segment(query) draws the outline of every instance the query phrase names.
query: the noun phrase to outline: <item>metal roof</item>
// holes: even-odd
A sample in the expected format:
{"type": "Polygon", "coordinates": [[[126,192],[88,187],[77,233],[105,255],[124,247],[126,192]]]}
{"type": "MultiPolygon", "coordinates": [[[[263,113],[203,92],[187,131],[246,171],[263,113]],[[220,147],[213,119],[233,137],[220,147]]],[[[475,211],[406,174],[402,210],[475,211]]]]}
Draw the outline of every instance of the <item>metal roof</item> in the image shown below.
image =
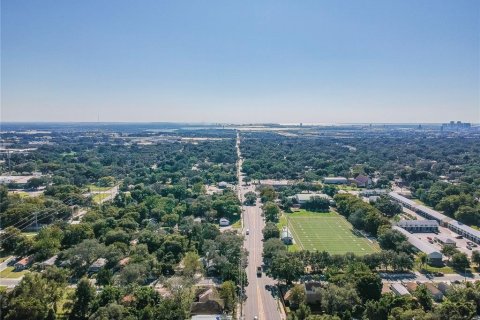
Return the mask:
{"type": "Polygon", "coordinates": [[[421,240],[409,232],[397,226],[394,226],[391,228],[400,232],[407,237],[408,240],[410,244],[411,244],[419,250],[425,253],[430,256],[431,254],[435,258],[443,258],[443,256],[441,252],[434,247],[427,243],[421,240]]]}
{"type": "Polygon", "coordinates": [[[332,198],[328,195],[321,193],[312,193],[304,194],[306,193],[302,193],[300,194],[296,194],[295,197],[296,197],[298,201],[308,201],[313,197],[319,197],[325,199],[331,200],[332,198]]]}

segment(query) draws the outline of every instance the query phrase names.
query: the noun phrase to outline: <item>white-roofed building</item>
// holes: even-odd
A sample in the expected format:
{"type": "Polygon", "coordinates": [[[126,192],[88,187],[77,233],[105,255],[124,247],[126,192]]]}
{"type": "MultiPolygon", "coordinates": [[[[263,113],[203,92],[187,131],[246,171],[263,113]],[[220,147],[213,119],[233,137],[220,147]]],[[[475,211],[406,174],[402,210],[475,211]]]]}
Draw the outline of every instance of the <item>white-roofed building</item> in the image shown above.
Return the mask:
{"type": "Polygon", "coordinates": [[[314,197],[317,197],[325,199],[330,201],[334,200],[330,196],[322,193],[300,193],[302,194],[297,194],[294,196],[298,204],[303,204],[310,200],[314,197]]]}
{"type": "Polygon", "coordinates": [[[442,264],[443,254],[438,250],[434,247],[428,243],[418,238],[409,232],[397,226],[393,226],[392,229],[396,230],[406,236],[409,243],[413,246],[419,251],[423,252],[427,255],[429,263],[433,265],[438,265],[442,264]]]}

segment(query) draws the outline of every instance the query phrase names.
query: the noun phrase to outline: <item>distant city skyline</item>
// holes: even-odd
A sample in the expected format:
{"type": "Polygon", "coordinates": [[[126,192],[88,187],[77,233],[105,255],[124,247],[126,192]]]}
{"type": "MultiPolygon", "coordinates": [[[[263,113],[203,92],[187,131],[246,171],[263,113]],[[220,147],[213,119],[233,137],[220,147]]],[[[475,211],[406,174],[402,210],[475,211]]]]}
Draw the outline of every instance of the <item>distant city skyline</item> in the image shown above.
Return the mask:
{"type": "Polygon", "coordinates": [[[297,123],[441,123],[456,121],[480,123],[480,2],[475,0],[417,1],[387,1],[373,0],[353,1],[252,1],[232,2],[220,1],[198,2],[162,1],[34,1],[1,1],[1,122],[86,122],[297,123]]]}

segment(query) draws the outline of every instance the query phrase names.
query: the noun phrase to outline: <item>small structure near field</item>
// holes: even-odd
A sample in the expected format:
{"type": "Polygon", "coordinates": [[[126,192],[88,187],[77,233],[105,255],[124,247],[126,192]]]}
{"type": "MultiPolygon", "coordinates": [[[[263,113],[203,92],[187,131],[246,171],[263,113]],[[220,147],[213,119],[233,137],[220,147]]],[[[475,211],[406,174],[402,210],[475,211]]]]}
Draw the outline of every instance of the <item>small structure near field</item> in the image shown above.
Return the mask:
{"type": "Polygon", "coordinates": [[[281,239],[283,243],[287,245],[291,245],[293,242],[293,238],[291,234],[288,229],[289,228],[284,227],[281,233],[281,239]]]}

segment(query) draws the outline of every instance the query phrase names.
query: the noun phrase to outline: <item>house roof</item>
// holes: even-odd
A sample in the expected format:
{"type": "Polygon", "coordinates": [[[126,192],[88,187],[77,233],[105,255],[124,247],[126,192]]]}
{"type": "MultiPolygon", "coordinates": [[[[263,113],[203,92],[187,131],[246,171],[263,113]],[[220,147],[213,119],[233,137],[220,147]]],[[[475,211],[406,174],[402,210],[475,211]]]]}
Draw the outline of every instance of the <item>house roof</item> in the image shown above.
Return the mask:
{"type": "Polygon", "coordinates": [[[360,183],[367,183],[369,181],[369,177],[362,175],[360,175],[356,177],[355,180],[356,181],[360,183]]]}
{"type": "Polygon", "coordinates": [[[53,266],[55,263],[58,257],[58,255],[55,255],[50,258],[42,262],[41,264],[45,266],[53,266]]]}
{"type": "Polygon", "coordinates": [[[391,289],[401,295],[409,295],[409,291],[403,285],[399,283],[394,283],[391,285],[391,289]]]}
{"type": "Polygon", "coordinates": [[[94,262],[92,263],[90,267],[99,267],[97,268],[101,267],[105,266],[105,265],[107,261],[107,259],[103,258],[99,258],[94,262]]]}

